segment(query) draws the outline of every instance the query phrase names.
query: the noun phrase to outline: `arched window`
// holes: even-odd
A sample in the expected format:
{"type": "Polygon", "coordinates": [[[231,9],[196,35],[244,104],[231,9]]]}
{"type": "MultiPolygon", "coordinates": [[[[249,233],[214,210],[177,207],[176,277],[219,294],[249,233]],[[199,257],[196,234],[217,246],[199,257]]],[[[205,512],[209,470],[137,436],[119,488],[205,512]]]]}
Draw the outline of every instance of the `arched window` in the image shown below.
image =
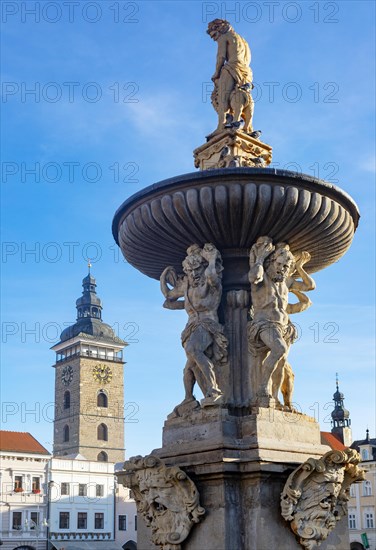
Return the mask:
{"type": "Polygon", "coordinates": [[[97,429],[97,439],[100,440],[104,441],[108,441],[108,429],[106,425],[102,423],[102,424],[99,425],[97,429]]]}
{"type": "Polygon", "coordinates": [[[67,425],[65,425],[63,431],[63,440],[64,442],[68,442],[70,437],[69,430],[69,426],[67,425]]]}
{"type": "Polygon", "coordinates": [[[108,457],[106,453],[103,451],[99,453],[97,457],[97,461],[103,462],[107,462],[108,461],[108,457]]]}
{"type": "Polygon", "coordinates": [[[70,407],[70,392],[68,389],[64,394],[64,409],[69,409],[70,407]]]}
{"type": "Polygon", "coordinates": [[[97,406],[99,407],[103,407],[107,408],[108,406],[108,399],[106,393],[102,390],[100,390],[97,396],[97,406]]]}
{"type": "Polygon", "coordinates": [[[362,460],[368,460],[368,450],[366,449],[362,449],[361,453],[362,457],[362,460]]]}

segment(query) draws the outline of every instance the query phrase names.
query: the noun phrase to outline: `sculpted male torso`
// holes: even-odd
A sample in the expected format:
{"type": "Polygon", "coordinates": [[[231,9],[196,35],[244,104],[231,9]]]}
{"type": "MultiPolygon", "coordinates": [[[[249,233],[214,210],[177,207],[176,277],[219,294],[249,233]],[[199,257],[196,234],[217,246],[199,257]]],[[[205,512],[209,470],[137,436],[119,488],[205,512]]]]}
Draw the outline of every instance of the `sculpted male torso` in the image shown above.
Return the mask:
{"type": "Polygon", "coordinates": [[[220,303],[222,290],[221,279],[222,264],[218,250],[212,244],[207,244],[201,249],[197,244],[188,248],[188,254],[183,263],[183,269],[185,276],[178,278],[172,268],[166,268],[161,277],[161,289],[166,298],[164,306],[170,309],[185,309],[189,317],[188,322],[182,334],[182,343],[187,356],[187,361],[184,371],[185,398],[183,403],[194,401],[193,390],[196,381],[205,396],[204,404],[210,404],[218,401],[222,395],[216,380],[215,365],[225,359],[227,342],[218,319],[217,311],[220,303]],[[174,287],[169,289],[167,282],[174,287]]]}
{"type": "Polygon", "coordinates": [[[274,397],[278,402],[278,392],[282,384],[287,355],[290,347],[296,337],[296,331],[289,318],[289,314],[301,311],[310,306],[310,300],[301,292],[315,289],[314,280],[304,271],[303,266],[310,258],[309,253],[303,252],[296,263],[288,247],[284,242],[274,246],[270,237],[260,237],[250,251],[250,263],[249,280],[251,284],[252,310],[252,318],[249,333],[251,347],[265,349],[268,353],[262,364],[261,381],[259,392],[260,396],[274,397]],[[299,299],[297,304],[288,304],[289,292],[293,292],[299,299]],[[298,281],[296,277],[301,277],[303,281],[298,281]]]}

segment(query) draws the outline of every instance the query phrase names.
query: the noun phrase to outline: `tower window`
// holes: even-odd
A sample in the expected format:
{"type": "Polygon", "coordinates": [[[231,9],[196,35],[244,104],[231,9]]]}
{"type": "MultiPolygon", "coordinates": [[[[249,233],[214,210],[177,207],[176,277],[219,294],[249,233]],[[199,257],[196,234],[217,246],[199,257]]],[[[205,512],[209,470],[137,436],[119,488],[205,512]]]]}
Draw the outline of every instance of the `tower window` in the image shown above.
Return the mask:
{"type": "Polygon", "coordinates": [[[103,451],[98,454],[97,459],[100,462],[107,462],[108,460],[108,458],[107,453],[106,453],[103,451]]]}
{"type": "Polygon", "coordinates": [[[69,409],[70,407],[70,391],[66,390],[64,394],[64,409],[69,409]]]}
{"type": "Polygon", "coordinates": [[[69,426],[67,425],[65,425],[63,431],[63,441],[65,442],[69,442],[70,436],[69,430],[69,426]]]}
{"type": "Polygon", "coordinates": [[[104,441],[108,441],[108,429],[106,425],[102,423],[102,424],[99,425],[97,429],[97,439],[100,440],[104,441]]]}
{"type": "Polygon", "coordinates": [[[106,393],[102,390],[98,392],[97,399],[97,406],[100,407],[107,408],[108,406],[108,399],[106,393]]]}

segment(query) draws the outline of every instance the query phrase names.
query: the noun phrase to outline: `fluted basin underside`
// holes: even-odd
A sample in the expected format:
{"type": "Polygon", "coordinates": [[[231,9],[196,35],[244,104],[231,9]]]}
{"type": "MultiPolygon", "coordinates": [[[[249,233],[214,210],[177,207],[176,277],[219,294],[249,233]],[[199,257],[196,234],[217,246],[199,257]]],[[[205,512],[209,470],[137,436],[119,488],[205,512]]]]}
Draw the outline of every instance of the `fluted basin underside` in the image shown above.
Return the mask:
{"type": "Polygon", "coordinates": [[[307,271],[315,272],[337,261],[349,248],[360,217],[356,204],[344,191],[327,182],[302,174],[286,171],[262,168],[228,168],[187,174],[159,182],[137,193],[124,202],[116,213],[113,222],[113,234],[127,261],[146,275],[158,279],[166,266],[173,265],[180,273],[187,246],[194,243],[203,244],[210,241],[220,250],[223,256],[244,256],[259,236],[268,235],[275,242],[287,242],[294,254],[304,250],[310,252],[311,260],[306,266],[307,271]]]}

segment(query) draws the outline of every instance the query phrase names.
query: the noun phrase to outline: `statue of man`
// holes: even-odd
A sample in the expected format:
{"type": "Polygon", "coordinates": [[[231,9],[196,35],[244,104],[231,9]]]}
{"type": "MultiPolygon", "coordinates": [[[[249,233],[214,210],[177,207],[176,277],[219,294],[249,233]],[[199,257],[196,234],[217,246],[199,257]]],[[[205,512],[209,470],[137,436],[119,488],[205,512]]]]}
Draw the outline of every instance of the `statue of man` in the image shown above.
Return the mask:
{"type": "Polygon", "coordinates": [[[187,249],[187,256],[183,262],[184,276],[177,276],[173,267],[167,267],[163,272],[160,279],[162,292],[166,299],[164,307],[171,309],[185,309],[189,317],[188,322],[182,334],[182,343],[187,356],[187,361],[184,371],[185,398],[182,404],[194,401],[193,390],[196,381],[205,397],[202,403],[203,406],[221,403],[223,396],[216,379],[215,366],[227,360],[227,340],[223,333],[223,327],[219,324],[217,311],[220,303],[222,291],[221,274],[223,268],[220,254],[214,245],[207,243],[202,249],[197,245],[193,245],[187,249]]]}
{"type": "Polygon", "coordinates": [[[243,117],[244,123],[243,131],[248,133],[252,132],[253,101],[250,92],[253,87],[252,83],[253,75],[249,66],[251,58],[250,48],[246,41],[234,31],[229,22],[220,19],[216,19],[209,23],[207,32],[213,40],[217,42],[218,48],[215,73],[212,77],[215,86],[212,96],[212,103],[218,114],[218,127],[212,135],[219,133],[227,127],[240,128],[243,117]]]}
{"type": "Polygon", "coordinates": [[[270,237],[260,237],[252,247],[250,253],[250,263],[249,280],[251,284],[252,310],[252,321],[249,328],[249,344],[255,355],[262,353],[267,354],[261,365],[261,378],[258,395],[276,398],[285,374],[289,375],[289,366],[286,360],[290,346],[296,338],[296,330],[289,318],[289,314],[304,311],[311,303],[302,292],[312,290],[316,287],[313,279],[303,270],[303,265],[309,261],[310,257],[309,252],[303,252],[296,262],[286,243],[280,243],[274,246],[270,237]],[[300,301],[296,304],[288,304],[288,298],[289,292],[293,292],[300,301]]]}

